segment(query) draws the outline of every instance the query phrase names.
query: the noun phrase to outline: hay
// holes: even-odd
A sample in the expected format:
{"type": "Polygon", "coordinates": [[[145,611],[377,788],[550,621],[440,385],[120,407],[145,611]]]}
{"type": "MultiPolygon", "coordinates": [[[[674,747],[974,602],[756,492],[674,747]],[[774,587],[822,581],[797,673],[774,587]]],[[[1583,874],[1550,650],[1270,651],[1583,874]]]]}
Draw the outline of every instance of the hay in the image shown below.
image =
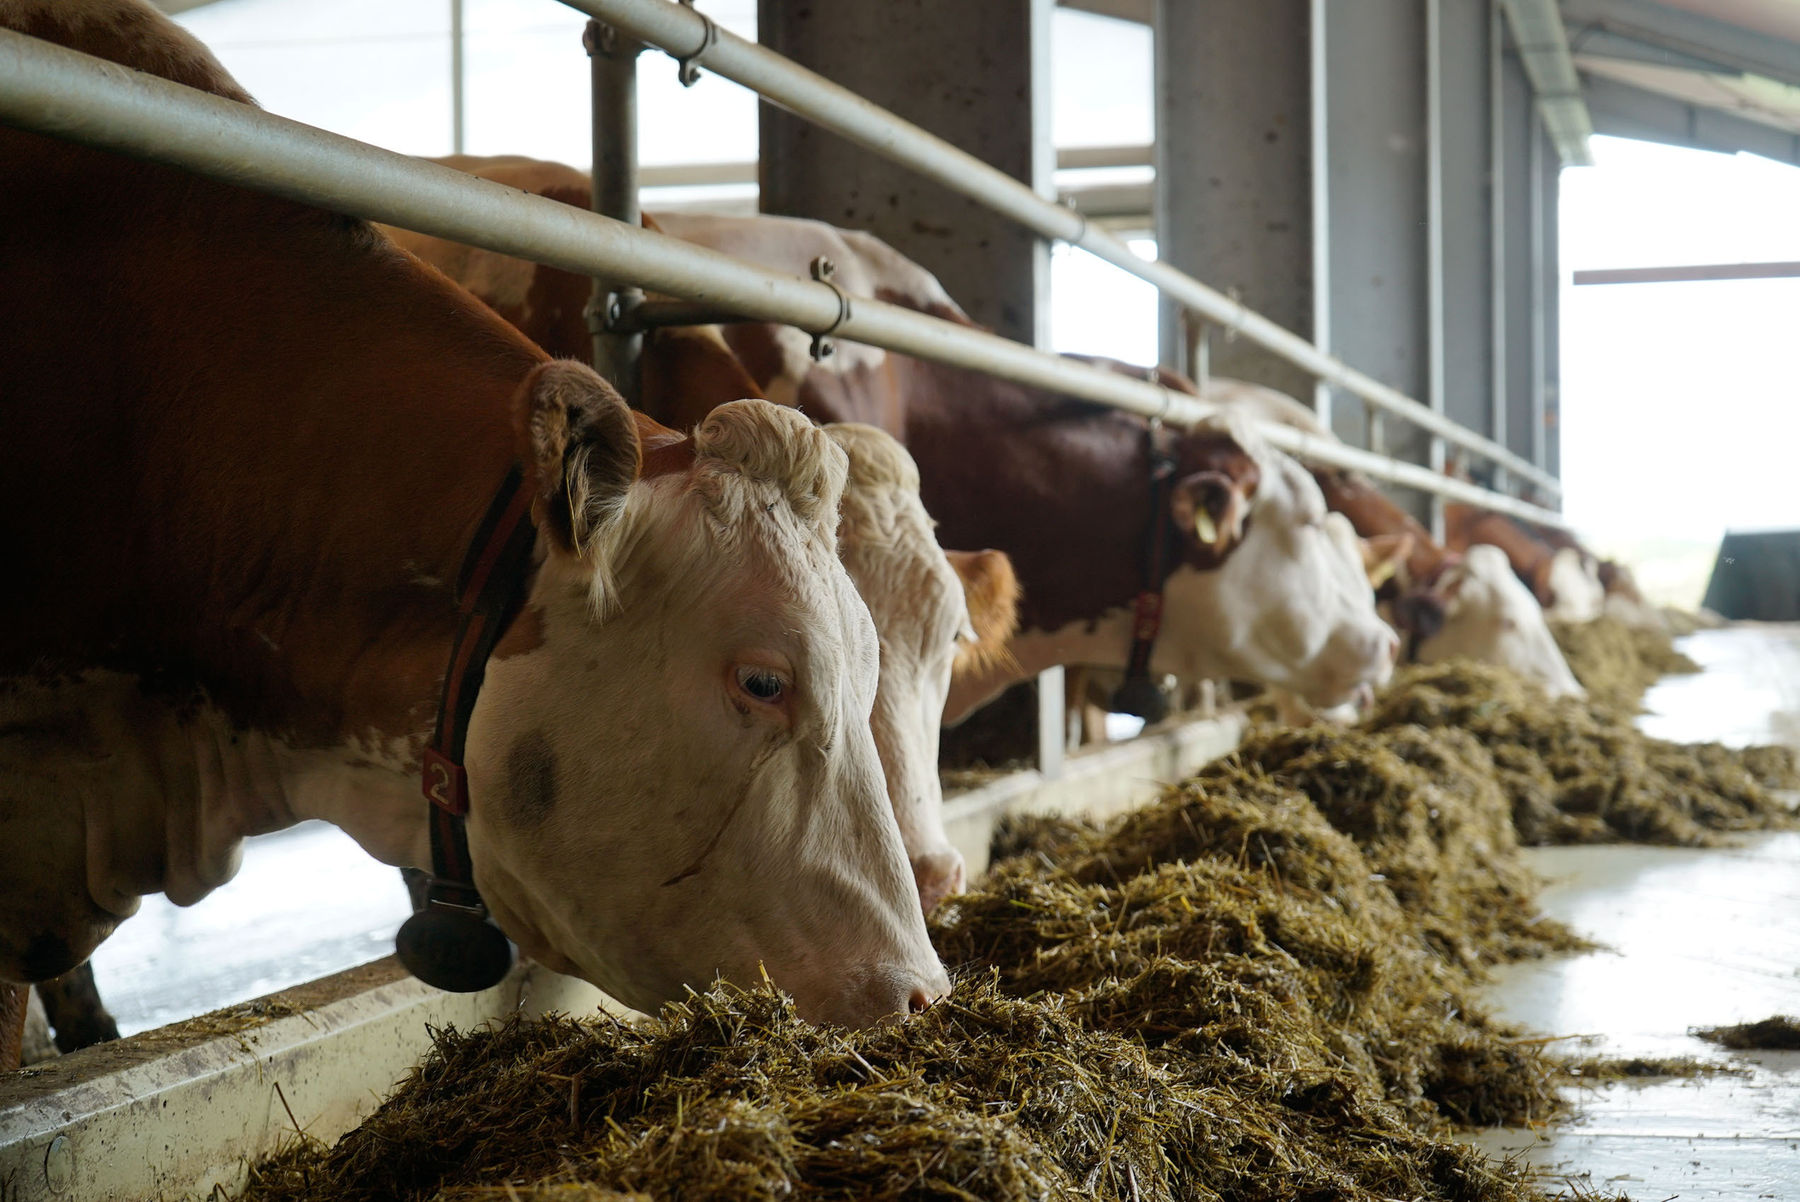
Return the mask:
{"type": "Polygon", "coordinates": [[[1647,690],[1664,675],[1697,673],[1701,667],[1674,647],[1670,631],[1629,625],[1610,615],[1581,623],[1550,622],[1551,630],[1571,670],[1595,704],[1627,713],[1636,713],[1647,690]]]}
{"type": "Polygon", "coordinates": [[[1778,1015],[1767,1019],[1749,1023],[1726,1026],[1694,1029],[1691,1034],[1732,1050],[1800,1050],[1800,1019],[1790,1016],[1778,1015]]]}
{"type": "Polygon", "coordinates": [[[1796,827],[1796,812],[1774,792],[1800,787],[1800,773],[1792,750],[1776,747],[1735,750],[1715,744],[1676,744],[1644,736],[1617,710],[1571,698],[1550,699],[1500,668],[1454,661],[1400,671],[1365,723],[1365,730],[1380,732],[1415,726],[1464,746],[1469,735],[1485,750],[1508,798],[1520,841],[1529,844],[1631,841],[1680,846],[1715,846],[1721,833],[1796,827]]]}
{"type": "Polygon", "coordinates": [[[1559,1063],[1559,1070],[1571,1080],[1585,1084],[1608,1084],[1624,1080],[1665,1079],[1690,1079],[1719,1075],[1748,1075],[1748,1070],[1727,1064],[1699,1060],[1693,1057],[1592,1057],[1565,1061],[1559,1063]]]}
{"type": "MultiPolygon", "coordinates": [[[[1133,1033],[1159,1054],[1197,1058],[1209,1066],[1224,1057],[1351,1084],[1356,1097],[1391,1105],[1416,1129],[1540,1121],[1556,1112],[1552,1063],[1480,1015],[1468,996],[1481,964],[1579,943],[1566,929],[1519,908],[1517,921],[1474,922],[1466,935],[1453,932],[1448,914],[1494,896],[1491,884],[1456,877],[1486,856],[1452,796],[1425,790],[1393,809],[1432,820],[1428,798],[1437,802],[1443,845],[1453,850],[1431,871],[1433,836],[1369,838],[1384,860],[1371,855],[1266,764],[1311,762],[1325,736],[1310,730],[1252,739],[1234,759],[1212,765],[1156,805],[1124,817],[1104,831],[1038,820],[1008,831],[1010,846],[1034,851],[996,867],[985,888],[957,900],[938,924],[938,942],[948,961],[997,965],[1009,992],[1059,994],[1096,1026],[1133,1033]]],[[[1531,881],[1507,858],[1517,853],[1503,832],[1489,861],[1527,892],[1531,881]]],[[[1490,828],[1504,832],[1505,801],[1489,794],[1490,828]]]]}
{"type": "MultiPolygon", "coordinates": [[[[1459,885],[1424,888],[1426,843],[1447,847],[1460,870],[1483,859],[1475,844],[1499,838],[1494,864],[1505,860],[1505,801],[1488,789],[1476,817],[1446,821],[1443,832],[1391,834],[1388,854],[1435,917],[1421,923],[1366,854],[1304,797],[1256,764],[1223,763],[1106,830],[1041,820],[1010,832],[1021,855],[997,865],[982,887],[940,908],[932,935],[961,980],[953,997],[912,1020],[854,1034],[807,1027],[778,994],[719,986],[639,1030],[608,1021],[512,1023],[490,1032],[441,1032],[433,1054],[373,1117],[331,1149],[301,1149],[258,1169],[250,1199],[499,1199],[510,1182],[525,1196],[576,1202],[644,1194],[655,1198],[1234,1199],[1448,1199],[1495,1202],[1539,1196],[1519,1175],[1442,1136],[1454,1123],[1536,1123],[1558,1113],[1556,1066],[1537,1045],[1485,1020],[1469,1000],[1475,964],[1508,953],[1525,929],[1447,939],[1445,897],[1459,885]]],[[[1405,764],[1392,770],[1416,786],[1406,816],[1462,804],[1454,790],[1420,785],[1405,764]]],[[[1319,746],[1301,741],[1287,758],[1304,764],[1319,746]]]]}
{"type": "Polygon", "coordinates": [[[1021,1001],[977,981],[917,1019],[854,1035],[811,1028],[773,991],[715,987],[640,1031],[611,1024],[555,1019],[469,1033],[441,1031],[432,1054],[379,1111],[330,1151],[303,1147],[255,1170],[247,1199],[499,1199],[513,1183],[521,1196],[571,1202],[617,1198],[1064,1199],[1379,1198],[1510,1199],[1533,1195],[1471,1150],[1413,1133],[1328,1079],[1248,1101],[1232,1088],[1185,1080],[1150,1058],[1142,1044],[1088,1028],[1056,1000],[1021,1001]]]}
{"type": "Polygon", "coordinates": [[[642,1026],[561,1019],[439,1034],[433,1053],[371,1119],[332,1148],[302,1147],[256,1170],[247,1199],[611,1202],[640,1198],[1263,1200],[1404,1198],[1499,1202],[1542,1196],[1527,1178],[1444,1136],[1455,1125],[1538,1125],[1561,1112],[1558,1085],[1677,1070],[1673,1064],[1557,1060],[1536,1040],[1489,1020],[1472,999],[1486,966],[1581,944],[1569,930],[1538,915],[1518,844],[1545,835],[1702,841],[1717,831],[1792,820],[1767,791],[1795,773],[1791,755],[1657,745],[1604,707],[1546,700],[1496,670],[1444,665],[1407,672],[1363,729],[1266,730],[1155,803],[1103,828],[1036,818],[1004,829],[988,879],[935,914],[932,937],[960,981],[953,997],[912,1020],[854,1034],[808,1027],[776,992],[718,986],[642,1026]]]}

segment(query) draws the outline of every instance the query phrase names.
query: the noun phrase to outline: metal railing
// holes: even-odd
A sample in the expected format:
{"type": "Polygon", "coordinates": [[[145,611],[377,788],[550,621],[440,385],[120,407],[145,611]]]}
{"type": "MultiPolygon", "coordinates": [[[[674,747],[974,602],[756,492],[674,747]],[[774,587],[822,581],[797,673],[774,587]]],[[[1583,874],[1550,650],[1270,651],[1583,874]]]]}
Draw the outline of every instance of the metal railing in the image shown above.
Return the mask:
{"type": "MultiPolygon", "coordinates": [[[[1194,423],[1218,412],[1218,406],[894,305],[858,297],[846,307],[842,293],[826,283],[765,271],[690,244],[335,134],[8,30],[0,30],[0,123],[186,169],[225,182],[600,278],[622,281],[710,306],[983,372],[1084,400],[1178,423],[1194,423]]],[[[1558,514],[1406,463],[1277,425],[1263,428],[1270,443],[1323,464],[1361,470],[1369,475],[1559,528],[1567,525],[1558,514]]]]}
{"type": "Polygon", "coordinates": [[[1121,239],[1091,224],[1081,212],[1047,199],[991,165],[769,49],[731,33],[694,8],[667,0],[560,0],[566,4],[678,59],[685,67],[703,68],[748,88],[802,118],[982,204],[1045,237],[1074,245],[1156,286],[1165,295],[1228,332],[1236,333],[1322,380],[1502,468],[1550,496],[1560,496],[1560,481],[1531,461],[1324,352],[1305,339],[1164,262],[1142,259],[1121,239]]]}

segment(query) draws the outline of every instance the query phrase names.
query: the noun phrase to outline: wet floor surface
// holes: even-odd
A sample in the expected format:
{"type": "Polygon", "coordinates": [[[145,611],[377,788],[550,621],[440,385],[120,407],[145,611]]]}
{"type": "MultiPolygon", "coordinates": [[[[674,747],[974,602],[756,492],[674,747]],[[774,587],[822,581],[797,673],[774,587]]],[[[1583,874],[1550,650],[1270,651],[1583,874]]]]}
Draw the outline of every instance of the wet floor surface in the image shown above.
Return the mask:
{"type": "MultiPolygon", "coordinates": [[[[1575,1120],[1551,1130],[1486,1132],[1476,1141],[1493,1152],[1519,1156],[1554,1180],[1569,1177],[1608,1196],[1620,1191],[1635,1199],[1785,1199],[1800,1202],[1800,1052],[1728,1053],[1693,1036],[1690,1029],[1800,1013],[1800,832],[1753,836],[1728,849],[1692,850],[1624,846],[1537,849],[1528,858],[1548,882],[1542,908],[1607,946],[1595,953],[1513,966],[1502,973],[1486,999],[1497,1015],[1547,1035],[1591,1037],[1565,1045],[1582,1054],[1690,1056],[1748,1070],[1748,1074],[1630,1083],[1574,1090],[1575,1120]]],[[[1699,676],[1667,678],[1647,700],[1653,711],[1640,725],[1653,735],[1682,741],[1795,742],[1800,726],[1800,626],[1751,626],[1699,633],[1681,645],[1706,670],[1699,676]]]]}

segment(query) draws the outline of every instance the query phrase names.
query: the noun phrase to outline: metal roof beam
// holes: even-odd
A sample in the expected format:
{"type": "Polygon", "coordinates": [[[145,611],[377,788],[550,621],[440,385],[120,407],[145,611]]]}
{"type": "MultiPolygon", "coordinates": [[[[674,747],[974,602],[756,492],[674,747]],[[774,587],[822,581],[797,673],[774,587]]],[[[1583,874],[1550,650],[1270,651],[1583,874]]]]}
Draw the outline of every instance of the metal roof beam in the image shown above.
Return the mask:
{"type": "Polygon", "coordinates": [[[1646,0],[1563,0],[1562,13],[1572,41],[1585,53],[1609,53],[1604,45],[1589,45],[1590,32],[1600,30],[1683,56],[1667,65],[1692,66],[1695,60],[1729,71],[1759,75],[1800,87],[1800,44],[1773,37],[1714,19],[1646,0]]]}
{"type": "Polygon", "coordinates": [[[1584,89],[1596,132],[1728,154],[1746,152],[1800,167],[1800,136],[1726,112],[1705,108],[1614,80],[1589,75],[1584,78],[1584,89]]]}
{"type": "Polygon", "coordinates": [[[1500,0],[1516,46],[1531,83],[1546,128],[1565,166],[1593,165],[1587,139],[1593,131],[1561,17],[1554,0],[1500,0]]]}
{"type": "Polygon", "coordinates": [[[1155,0],[1057,0],[1058,6],[1122,20],[1149,25],[1154,23],[1155,13],[1155,0]]]}

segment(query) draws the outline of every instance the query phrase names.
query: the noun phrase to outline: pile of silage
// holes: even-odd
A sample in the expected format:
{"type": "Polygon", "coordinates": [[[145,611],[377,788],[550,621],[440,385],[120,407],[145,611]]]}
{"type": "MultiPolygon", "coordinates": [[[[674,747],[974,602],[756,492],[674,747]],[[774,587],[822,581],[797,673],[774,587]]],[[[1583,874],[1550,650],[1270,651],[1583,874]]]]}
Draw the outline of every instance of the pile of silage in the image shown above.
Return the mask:
{"type": "Polygon", "coordinates": [[[1672,631],[1628,624],[1616,618],[1604,615],[1591,621],[1579,623],[1550,622],[1551,631],[1571,670],[1596,704],[1629,713],[1637,713],[1647,690],[1664,675],[1696,673],[1700,666],[1674,647],[1672,631]]]}
{"type": "Polygon", "coordinates": [[[1411,1132],[1385,1116],[1361,1116],[1350,1099],[1326,1086],[1285,1098],[1245,1099],[1229,1088],[1188,1081],[1152,1060],[1141,1043],[1093,1030],[1057,1001],[1008,999],[989,982],[972,982],[922,1016],[854,1035],[809,1027],[779,994],[717,987],[642,1029],[565,1019],[509,1023],[492,1031],[441,1032],[431,1055],[375,1115],[329,1150],[300,1149],[256,1169],[246,1199],[350,1201],[503,1199],[510,1184],[554,1197],[920,1199],[1068,1199],[1377,1198],[1514,1199],[1533,1195],[1471,1150],[1411,1132]]]}
{"type": "Polygon", "coordinates": [[[1800,788],[1800,772],[1792,750],[1780,747],[1733,749],[1716,744],[1676,744],[1642,735],[1622,711],[1578,699],[1550,699],[1512,674],[1495,667],[1456,661],[1403,669],[1379,699],[1363,728],[1374,733],[1421,727],[1433,738],[1467,748],[1469,735],[1484,750],[1509,801],[1520,841],[1529,844],[1629,841],[1688,846],[1713,846],[1722,832],[1793,828],[1796,811],[1774,791],[1800,788]]]}
{"type": "Polygon", "coordinates": [[[1442,1134],[1449,1125],[1537,1124],[1558,1113],[1557,1084],[1638,1071],[1612,1063],[1564,1062],[1485,1016],[1471,998],[1484,966],[1580,943],[1567,929],[1537,914],[1519,839],[1626,837],[1704,843],[1716,831],[1792,821],[1767,790],[1795,780],[1792,755],[1675,747],[1639,736],[1616,711],[1580,702],[1550,702],[1500,670],[1443,664],[1404,673],[1363,728],[1266,729],[1154,805],[1101,828],[1046,820],[1017,824],[986,882],[938,911],[932,937],[961,980],[954,997],[910,1021],[856,1034],[812,1029],[775,993],[717,988],[642,1028],[561,1020],[441,1037],[436,1051],[375,1117],[332,1149],[302,1150],[262,1168],[248,1197],[263,1199],[739,1198],[1152,1199],[1526,1199],[1534,1187],[1442,1134]]]}
{"type": "Polygon", "coordinates": [[[1776,1015],[1767,1019],[1728,1026],[1701,1028],[1690,1031],[1697,1037],[1733,1050],[1800,1050],[1800,1018],[1783,1015],[1776,1015]]]}
{"type": "Polygon", "coordinates": [[[1439,954],[1470,968],[1589,946],[1561,924],[1542,915],[1535,904],[1539,881],[1521,861],[1511,801],[1501,786],[1492,758],[1472,733],[1454,729],[1431,731],[1408,725],[1373,731],[1313,726],[1259,732],[1240,747],[1236,759],[1304,795],[1334,827],[1352,839],[1394,897],[1439,954]]]}
{"type": "MultiPolygon", "coordinates": [[[[1556,1064],[1470,1005],[1471,964],[1519,953],[1531,926],[1503,921],[1452,934],[1452,893],[1470,913],[1496,886],[1460,875],[1507,868],[1506,802],[1490,789],[1430,783],[1393,748],[1436,754],[1399,736],[1379,741],[1406,796],[1373,824],[1374,861],[1316,807],[1258,763],[1224,762],[1105,830],[1040,822],[980,888],[939,909],[932,935],[961,980],[953,997],[910,1021],[859,1033],[823,1032],[802,1024],[777,996],[718,988],[643,1028],[563,1021],[442,1037],[434,1054],[375,1116],[329,1151],[301,1151],[263,1168],[248,1197],[260,1199],[502,1199],[507,1183],[574,1200],[637,1192],[653,1198],[1238,1199],[1529,1199],[1534,1187],[1441,1133],[1450,1124],[1538,1122],[1556,1113],[1556,1064]],[[1442,849],[1441,880],[1430,882],[1430,845],[1442,849]]],[[[1315,740],[1265,741],[1249,749],[1302,775],[1326,750],[1315,740]]]]}

